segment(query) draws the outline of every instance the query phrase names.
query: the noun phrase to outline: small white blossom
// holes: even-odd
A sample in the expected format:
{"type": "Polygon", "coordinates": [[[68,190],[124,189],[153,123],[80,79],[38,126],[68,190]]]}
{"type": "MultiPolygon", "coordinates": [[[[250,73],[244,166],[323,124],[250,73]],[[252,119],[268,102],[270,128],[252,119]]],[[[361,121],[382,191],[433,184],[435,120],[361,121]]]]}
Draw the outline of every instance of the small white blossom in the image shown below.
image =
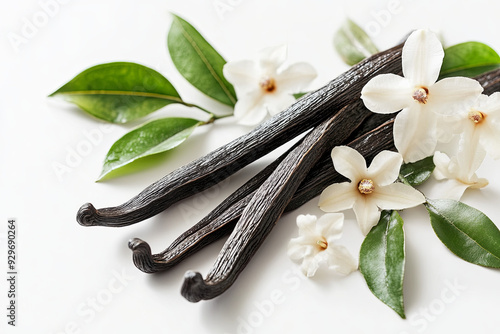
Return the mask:
{"type": "Polygon", "coordinates": [[[435,154],[433,159],[435,166],[433,176],[438,180],[442,181],[434,197],[457,200],[461,198],[467,188],[481,188],[488,185],[488,181],[483,178],[478,178],[476,171],[479,167],[484,159],[485,154],[484,150],[470,150],[462,146],[457,155],[450,159],[446,154],[438,151],[435,154]]]}
{"type": "Polygon", "coordinates": [[[403,160],[400,154],[388,151],[383,151],[377,154],[368,168],[365,160],[359,152],[347,146],[337,146],[332,151],[332,159],[336,171],[352,181],[330,185],[320,195],[319,205],[322,210],[328,212],[336,212],[352,208],[355,214],[362,233],[366,235],[373,226],[377,224],[380,218],[380,210],[399,210],[416,206],[425,202],[425,198],[421,193],[410,186],[400,183],[394,183],[398,177],[400,168],[403,160]]]}
{"type": "Polygon", "coordinates": [[[320,266],[324,263],[330,268],[341,274],[346,275],[357,269],[357,262],[354,258],[344,246],[333,244],[342,236],[343,220],[343,214],[336,213],[334,214],[326,214],[318,219],[313,215],[299,215],[296,220],[299,228],[299,236],[290,240],[288,247],[288,256],[295,261],[301,261],[301,268],[303,273],[308,277],[312,277],[320,266]]]}
{"type": "Polygon", "coordinates": [[[434,153],[438,139],[437,126],[438,118],[436,114],[453,114],[474,102],[483,90],[480,84],[473,79],[461,77],[447,78],[437,81],[444,56],[444,52],[440,42],[434,34],[426,30],[417,30],[409,36],[403,48],[402,55],[402,66],[404,77],[393,74],[383,74],[375,77],[366,84],[362,91],[362,98],[367,108],[375,113],[391,113],[402,110],[396,117],[394,127],[394,138],[395,146],[402,155],[405,162],[414,162],[430,156],[434,153]]]}
{"type": "Polygon", "coordinates": [[[480,95],[478,99],[469,108],[465,108],[456,114],[448,113],[444,116],[451,118],[451,122],[444,125],[452,132],[461,134],[461,150],[467,150],[465,159],[468,159],[473,152],[477,150],[484,150],[494,159],[500,159],[500,93],[498,92],[489,96],[485,95],[480,95]]]}
{"type": "Polygon", "coordinates": [[[238,99],[234,111],[234,115],[238,120],[240,124],[249,125],[255,125],[264,120],[268,113],[274,115],[282,111],[293,103],[295,99],[292,94],[301,92],[316,78],[317,74],[313,67],[307,63],[302,62],[293,64],[287,68],[281,67],[285,61],[287,50],[286,45],[263,50],[256,61],[248,60],[229,62],[224,66],[223,71],[225,78],[234,86],[238,99]]]}

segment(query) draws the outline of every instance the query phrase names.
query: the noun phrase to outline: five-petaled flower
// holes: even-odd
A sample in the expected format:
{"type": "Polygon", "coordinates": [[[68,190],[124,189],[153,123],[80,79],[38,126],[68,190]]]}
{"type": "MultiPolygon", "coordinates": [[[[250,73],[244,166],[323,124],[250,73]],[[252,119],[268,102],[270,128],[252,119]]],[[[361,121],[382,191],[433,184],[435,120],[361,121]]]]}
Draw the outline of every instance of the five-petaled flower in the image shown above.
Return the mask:
{"type": "Polygon", "coordinates": [[[285,69],[282,66],[286,58],[287,49],[285,45],[266,49],[261,52],[257,61],[245,60],[227,63],[222,70],[226,79],[233,84],[238,98],[234,111],[234,115],[238,120],[240,124],[249,125],[255,125],[264,120],[268,113],[274,115],[280,112],[292,104],[295,100],[292,94],[297,93],[306,88],[309,83],[316,78],[317,74],[312,66],[305,62],[296,63],[285,69]]]}
{"type": "Polygon", "coordinates": [[[393,183],[397,180],[403,159],[399,153],[387,151],[383,151],[376,155],[368,169],[365,160],[359,152],[347,146],[337,146],[332,151],[332,159],[336,171],[350,179],[350,182],[339,183],[331,185],[324,190],[320,196],[319,205],[322,210],[328,212],[336,212],[352,208],[362,232],[366,235],[373,226],[377,224],[380,218],[380,210],[399,210],[416,206],[425,202],[425,197],[418,191],[410,186],[400,183],[393,183]]]}
{"type": "Polygon", "coordinates": [[[312,277],[320,266],[324,263],[330,268],[341,274],[346,275],[357,269],[357,262],[354,258],[344,246],[334,244],[334,242],[340,238],[342,234],[344,216],[340,213],[324,214],[318,219],[313,215],[299,215],[296,220],[299,228],[299,236],[290,240],[288,247],[288,256],[295,261],[301,261],[301,268],[303,273],[308,277],[312,277]]]}
{"type": "Polygon", "coordinates": [[[438,119],[437,114],[453,114],[465,108],[476,100],[483,90],[480,84],[473,79],[462,77],[447,78],[437,81],[444,56],[444,52],[440,42],[434,34],[426,30],[417,30],[409,36],[403,48],[402,55],[402,66],[404,77],[393,74],[383,74],[375,77],[368,82],[362,90],[362,98],[367,108],[375,113],[391,113],[402,110],[396,117],[394,128],[394,138],[395,146],[402,155],[405,162],[414,162],[430,156],[434,153],[438,139],[437,126],[438,119]]]}
{"type": "Polygon", "coordinates": [[[439,151],[435,152],[433,160],[435,165],[433,176],[438,180],[442,180],[434,195],[440,198],[459,200],[467,188],[479,189],[489,185],[486,179],[478,177],[475,172],[480,166],[484,158],[484,150],[474,150],[471,146],[467,145],[465,147],[461,144],[461,148],[456,155],[450,159],[446,154],[439,151]]]}
{"type": "Polygon", "coordinates": [[[500,91],[489,96],[485,95],[480,95],[478,99],[468,108],[466,108],[455,114],[448,112],[443,115],[451,119],[448,128],[455,133],[461,134],[460,150],[467,150],[467,159],[472,159],[471,154],[481,154],[478,150],[485,150],[489,155],[495,159],[500,159],[500,91]]]}

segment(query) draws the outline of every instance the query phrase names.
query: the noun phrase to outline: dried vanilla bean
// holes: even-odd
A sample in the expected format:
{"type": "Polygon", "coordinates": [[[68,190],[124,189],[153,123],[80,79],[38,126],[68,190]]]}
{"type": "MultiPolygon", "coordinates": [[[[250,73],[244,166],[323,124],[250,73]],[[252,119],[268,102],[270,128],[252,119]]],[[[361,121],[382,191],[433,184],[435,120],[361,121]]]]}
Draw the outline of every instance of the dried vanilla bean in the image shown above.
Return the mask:
{"type": "MultiPolygon", "coordinates": [[[[166,250],[157,254],[152,254],[151,249],[147,242],[137,238],[132,239],[129,243],[129,247],[133,250],[133,259],[136,266],[141,270],[147,273],[152,273],[167,270],[207,245],[230,233],[250,199],[243,196],[251,196],[255,190],[271,172],[278,163],[279,159],[255,177],[247,184],[240,188],[201,221],[176,239],[166,250]]],[[[326,154],[311,170],[299,188],[286,208],[284,212],[296,209],[318,195],[329,184],[344,181],[343,177],[337,174],[333,169],[329,154],[326,154]]],[[[392,117],[395,115],[382,115],[372,114],[355,133],[352,141],[349,145],[359,151],[368,162],[380,151],[393,149],[392,134],[392,128],[389,133],[386,125],[356,139],[360,133],[364,133],[373,129],[388,117],[392,117]]],[[[500,68],[476,77],[484,89],[484,94],[491,94],[500,90],[500,68]]]]}
{"type": "MultiPolygon", "coordinates": [[[[213,268],[205,280],[199,273],[187,272],[181,293],[186,299],[195,302],[204,299],[210,299],[219,295],[229,288],[246,265],[270,231],[286,206],[290,189],[296,189],[293,182],[301,179],[307,171],[309,165],[317,156],[310,151],[317,152],[311,146],[307,151],[307,141],[293,152],[298,154],[299,158],[292,153],[279,165],[277,169],[256,192],[245,209],[235,229],[224,246],[213,268]],[[290,167],[288,157],[292,162],[290,167]]],[[[489,93],[493,90],[490,86],[484,93],[489,93]]]]}
{"type": "MultiPolygon", "coordinates": [[[[133,260],[135,265],[144,272],[149,273],[164,271],[174,266],[201,249],[231,232],[254,193],[256,184],[260,185],[283,158],[283,156],[250,180],[250,184],[246,184],[232,194],[197,224],[181,235],[163,252],[156,254],[152,254],[151,249],[148,243],[138,238],[130,239],[129,246],[133,252],[133,260]]],[[[296,209],[321,193],[328,185],[339,182],[346,181],[346,178],[336,172],[331,161],[330,152],[326,152],[310,171],[295,193],[290,202],[285,209],[286,212],[296,209]]],[[[395,150],[392,135],[392,129],[393,121],[391,120],[370,131],[360,135],[360,129],[355,130],[359,137],[347,144],[362,154],[368,162],[378,153],[383,150],[395,150]]],[[[383,120],[387,119],[387,115],[381,115],[373,114],[367,122],[371,129],[383,120]]],[[[364,132],[365,127],[361,127],[364,132]]]]}
{"type": "MultiPolygon", "coordinates": [[[[206,246],[231,232],[254,191],[273,170],[282,157],[256,176],[252,180],[234,193],[201,221],[176,239],[166,250],[157,254],[152,254],[150,246],[143,240],[135,238],[129,242],[129,246],[133,251],[133,261],[140,270],[150,273],[167,270],[189,256],[206,246]]],[[[319,194],[324,188],[330,184],[345,180],[333,170],[329,154],[326,154],[312,169],[297,191],[285,210],[289,211],[297,208],[319,194]]],[[[387,132],[387,125],[372,131],[356,139],[359,134],[369,131],[392,115],[379,115],[375,114],[370,116],[354,134],[353,141],[349,145],[359,151],[365,157],[368,162],[380,151],[393,148],[392,131],[387,132]]],[[[476,77],[484,89],[484,94],[491,94],[500,90],[500,68],[476,77]]]]}
{"type": "MultiPolygon", "coordinates": [[[[353,131],[352,127],[345,126],[346,122],[353,122],[353,115],[365,113],[362,108],[352,108],[352,105],[348,105],[337,114],[318,126],[305,137],[302,143],[287,156],[257,190],[245,208],[233,231],[224,245],[212,269],[204,281],[200,273],[190,272],[186,273],[184,283],[181,290],[181,294],[192,303],[204,299],[211,299],[226,291],[233,283],[270,232],[288,204],[299,186],[310,170],[323,154],[333,146],[339,145],[350,136],[353,131]]],[[[358,124],[365,118],[362,117],[358,124]]]]}
{"type": "Polygon", "coordinates": [[[500,91],[500,69],[490,71],[481,75],[476,77],[475,79],[482,85],[484,89],[483,94],[490,95],[496,92],[500,91]]]}
{"type": "Polygon", "coordinates": [[[148,243],[138,238],[131,239],[128,244],[133,253],[133,261],[137,268],[147,273],[152,273],[165,270],[180,262],[184,258],[232,231],[236,221],[233,222],[235,215],[239,218],[244,207],[243,200],[247,198],[249,200],[256,190],[272,173],[282,160],[284,160],[289,153],[303,141],[301,140],[286,152],[230,195],[220,204],[199,222],[178,237],[166,250],[159,254],[152,255],[151,249],[148,243]],[[224,224],[229,220],[233,224],[224,224]]]}
{"type": "Polygon", "coordinates": [[[204,190],[221,181],[230,175],[305,131],[315,126],[339,111],[343,107],[359,99],[361,89],[373,76],[383,73],[401,73],[401,58],[402,44],[393,48],[377,54],[361,62],[320,89],[303,97],[284,111],[269,120],[249,133],[210,153],[176,170],[149,186],[136,196],[119,206],[97,209],[90,203],[84,204],[77,213],[77,221],[83,226],[111,226],[116,227],[130,225],[154,216],[176,202],[204,190]]]}

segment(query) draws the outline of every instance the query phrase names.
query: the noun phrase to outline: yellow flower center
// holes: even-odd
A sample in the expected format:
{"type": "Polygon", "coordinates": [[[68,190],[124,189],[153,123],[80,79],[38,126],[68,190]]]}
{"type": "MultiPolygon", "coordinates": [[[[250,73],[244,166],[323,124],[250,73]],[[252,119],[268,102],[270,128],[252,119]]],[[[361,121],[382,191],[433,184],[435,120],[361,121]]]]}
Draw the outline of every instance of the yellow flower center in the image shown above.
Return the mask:
{"type": "Polygon", "coordinates": [[[468,117],[473,123],[478,124],[482,122],[484,120],[485,116],[482,112],[474,110],[472,110],[468,113],[468,117]]]}
{"type": "Polygon", "coordinates": [[[364,179],[360,181],[358,185],[358,189],[361,194],[372,194],[375,189],[375,187],[373,181],[369,179],[364,179]]]}
{"type": "Polygon", "coordinates": [[[420,87],[414,91],[412,96],[414,100],[415,100],[422,104],[426,104],[428,99],[429,91],[426,87],[420,87]]]}
{"type": "Polygon", "coordinates": [[[328,245],[327,241],[323,238],[321,240],[317,240],[317,242],[316,242],[318,246],[324,250],[325,249],[329,246],[328,245]]]}
{"type": "Polygon", "coordinates": [[[276,83],[274,79],[266,76],[267,77],[264,77],[260,80],[259,85],[261,88],[263,90],[268,93],[270,93],[276,90],[276,83]]]}

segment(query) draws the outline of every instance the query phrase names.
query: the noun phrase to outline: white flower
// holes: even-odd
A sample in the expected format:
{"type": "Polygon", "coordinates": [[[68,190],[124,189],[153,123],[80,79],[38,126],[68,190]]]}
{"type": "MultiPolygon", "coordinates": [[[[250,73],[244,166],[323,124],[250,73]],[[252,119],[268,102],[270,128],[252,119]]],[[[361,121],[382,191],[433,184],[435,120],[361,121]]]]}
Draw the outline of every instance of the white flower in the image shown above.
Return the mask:
{"type": "Polygon", "coordinates": [[[362,232],[366,235],[373,226],[377,224],[380,218],[380,210],[399,210],[416,206],[425,202],[425,198],[421,193],[410,186],[400,183],[394,183],[398,177],[400,168],[403,160],[400,154],[388,151],[383,151],[376,155],[368,169],[366,166],[366,162],[362,155],[352,148],[345,146],[337,146],[332,151],[332,159],[336,171],[352,181],[330,185],[320,195],[319,205],[322,210],[328,212],[336,212],[352,208],[353,209],[362,232]]]}
{"type": "MultiPolygon", "coordinates": [[[[485,95],[481,95],[470,108],[465,108],[456,114],[446,113],[455,122],[446,124],[451,131],[455,133],[461,133],[461,150],[467,150],[465,159],[469,158],[471,154],[478,150],[485,150],[489,155],[495,159],[500,158],[500,93],[498,92],[489,96],[485,95]]],[[[476,168],[471,172],[475,172],[476,168]]]]}
{"type": "Polygon", "coordinates": [[[496,159],[500,158],[500,93],[495,93],[490,96],[481,95],[472,106],[456,114],[447,114],[453,121],[447,124],[450,133],[459,133],[460,137],[457,154],[450,159],[445,153],[436,152],[433,159],[436,167],[433,174],[436,179],[441,181],[439,189],[434,196],[451,199],[459,200],[467,188],[482,188],[489,184],[485,178],[479,178],[476,174],[487,153],[496,159]]]}
{"type": "Polygon", "coordinates": [[[287,49],[285,45],[266,49],[261,52],[257,61],[246,60],[226,63],[222,71],[226,79],[233,84],[238,98],[234,111],[234,115],[242,125],[255,125],[264,120],[268,112],[273,116],[292,104],[295,100],[292,94],[301,92],[310,82],[316,78],[317,74],[312,66],[304,62],[296,63],[285,69],[281,68],[286,58],[287,49]]]}
{"type": "Polygon", "coordinates": [[[472,103],[481,93],[483,89],[477,81],[465,77],[446,78],[437,82],[444,55],[443,49],[437,37],[432,33],[426,30],[417,30],[410,35],[403,48],[402,55],[402,66],[404,77],[393,74],[383,74],[373,78],[365,86],[362,91],[362,98],[367,108],[375,113],[391,113],[402,110],[396,117],[394,128],[394,138],[395,146],[402,155],[405,162],[414,162],[434,154],[438,138],[436,127],[438,118],[435,113],[440,114],[454,113],[472,103]]]}
{"type": "Polygon", "coordinates": [[[291,239],[288,246],[288,256],[295,261],[302,261],[301,268],[303,273],[308,277],[312,278],[321,264],[326,263],[330,269],[332,269],[341,274],[346,275],[357,269],[357,262],[345,247],[340,245],[335,245],[334,242],[340,238],[342,234],[343,222],[343,214],[336,213],[334,214],[326,214],[318,219],[313,215],[299,215],[296,221],[299,228],[299,237],[291,239]]]}
{"type": "Polygon", "coordinates": [[[445,153],[436,151],[433,159],[435,166],[433,176],[438,180],[443,180],[434,196],[441,198],[459,200],[467,188],[482,188],[489,184],[485,178],[478,178],[475,172],[481,164],[485,155],[483,150],[470,150],[466,149],[461,145],[461,149],[456,156],[450,159],[445,153]]]}

